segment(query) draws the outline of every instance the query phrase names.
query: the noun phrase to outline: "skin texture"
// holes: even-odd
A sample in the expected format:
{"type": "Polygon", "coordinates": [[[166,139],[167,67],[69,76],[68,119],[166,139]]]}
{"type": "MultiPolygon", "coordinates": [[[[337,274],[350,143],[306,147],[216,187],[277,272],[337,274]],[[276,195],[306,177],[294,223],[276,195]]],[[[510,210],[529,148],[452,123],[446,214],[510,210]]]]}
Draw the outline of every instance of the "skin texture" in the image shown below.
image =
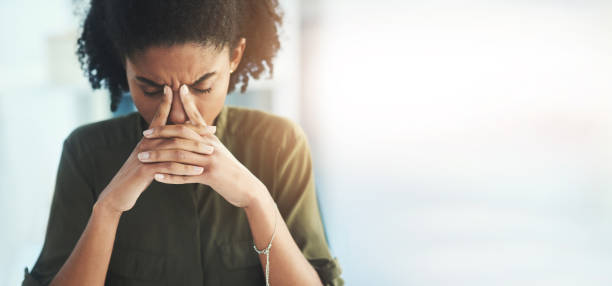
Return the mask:
{"type": "MultiPolygon", "coordinates": [[[[276,228],[276,233],[270,255],[270,283],[274,285],[320,285],[321,281],[314,269],[302,254],[291,235],[265,185],[234,157],[214,134],[214,127],[209,126],[222,109],[227,93],[230,72],[238,65],[246,45],[244,38],[237,47],[230,52],[228,47],[218,50],[190,43],[165,47],[151,47],[139,54],[126,59],[126,73],[133,99],[140,113],[150,125],[143,138],[137,145],[122,167],[103,191],[95,204],[89,221],[75,248],[50,285],[103,285],[109,264],[119,219],[122,213],[132,208],[141,194],[154,179],[162,183],[171,184],[198,183],[208,185],[234,206],[244,209],[250,226],[254,241],[258,249],[266,248],[276,228]],[[209,72],[216,72],[213,76],[199,83],[195,83],[202,75],[209,72]],[[149,84],[138,78],[146,78],[154,83],[149,84]],[[209,88],[209,93],[198,92],[209,88]]],[[[266,256],[260,255],[262,271],[265,271],[266,256]]]]}
{"type": "MultiPolygon", "coordinates": [[[[181,84],[191,85],[203,75],[209,72],[216,72],[213,76],[200,83],[189,88],[190,93],[194,96],[194,101],[198,110],[204,119],[206,124],[211,124],[223,107],[228,88],[230,74],[237,66],[245,46],[245,41],[234,51],[230,62],[229,48],[225,47],[220,51],[212,47],[203,47],[197,44],[189,44],[177,45],[170,48],[166,47],[152,47],[143,52],[137,54],[126,60],[126,72],[130,91],[133,100],[140,114],[150,123],[161,101],[163,89],[139,81],[136,77],[143,77],[151,80],[161,85],[166,85],[170,87],[174,95],[179,95],[179,89],[181,84]],[[203,90],[211,88],[210,93],[200,93],[196,89],[203,90]],[[147,95],[143,92],[159,92],[155,95],[147,95]]],[[[168,124],[184,124],[188,119],[179,96],[173,96],[172,105],[168,119],[168,124]]]]}

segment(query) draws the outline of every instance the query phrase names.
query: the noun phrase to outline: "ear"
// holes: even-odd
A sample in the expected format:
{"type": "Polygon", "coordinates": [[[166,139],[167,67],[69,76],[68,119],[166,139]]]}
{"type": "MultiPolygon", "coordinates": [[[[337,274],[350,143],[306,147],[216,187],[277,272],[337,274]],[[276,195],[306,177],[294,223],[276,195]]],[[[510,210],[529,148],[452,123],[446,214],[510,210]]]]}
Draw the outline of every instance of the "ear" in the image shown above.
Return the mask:
{"type": "Polygon", "coordinates": [[[234,71],[238,66],[240,62],[246,47],[246,39],[241,37],[238,43],[235,48],[231,51],[230,62],[230,71],[234,71]]]}

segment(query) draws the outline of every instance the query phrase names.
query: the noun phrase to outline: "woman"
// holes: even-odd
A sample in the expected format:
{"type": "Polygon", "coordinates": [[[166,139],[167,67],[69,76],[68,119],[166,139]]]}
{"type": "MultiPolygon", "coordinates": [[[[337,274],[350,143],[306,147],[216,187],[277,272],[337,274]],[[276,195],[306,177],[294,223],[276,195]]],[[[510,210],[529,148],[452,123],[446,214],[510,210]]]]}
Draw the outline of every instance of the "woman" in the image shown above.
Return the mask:
{"type": "Polygon", "coordinates": [[[71,133],[64,143],[44,246],[32,271],[26,270],[24,285],[337,285],[343,284],[337,260],[330,256],[317,206],[309,146],[301,128],[287,119],[251,109],[224,106],[225,97],[240,83],[245,91],[250,77],[258,78],[267,66],[272,73],[272,59],[280,47],[276,28],[281,22],[276,1],[219,0],[203,1],[157,1],[93,0],[78,41],[78,56],[94,88],[107,87],[111,93],[111,109],[116,110],[123,91],[129,91],[139,112],[122,117],[82,126],[71,133]]]}

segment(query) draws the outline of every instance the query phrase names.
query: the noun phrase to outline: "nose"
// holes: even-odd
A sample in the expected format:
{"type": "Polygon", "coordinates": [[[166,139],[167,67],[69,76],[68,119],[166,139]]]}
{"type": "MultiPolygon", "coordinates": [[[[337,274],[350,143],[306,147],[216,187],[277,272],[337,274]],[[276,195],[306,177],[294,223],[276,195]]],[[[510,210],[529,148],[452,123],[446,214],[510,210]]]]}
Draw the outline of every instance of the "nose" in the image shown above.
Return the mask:
{"type": "Polygon", "coordinates": [[[184,124],[187,120],[187,116],[180,98],[179,93],[179,89],[177,88],[178,89],[173,89],[172,94],[173,94],[172,99],[171,109],[170,109],[168,121],[169,124],[184,124]]]}

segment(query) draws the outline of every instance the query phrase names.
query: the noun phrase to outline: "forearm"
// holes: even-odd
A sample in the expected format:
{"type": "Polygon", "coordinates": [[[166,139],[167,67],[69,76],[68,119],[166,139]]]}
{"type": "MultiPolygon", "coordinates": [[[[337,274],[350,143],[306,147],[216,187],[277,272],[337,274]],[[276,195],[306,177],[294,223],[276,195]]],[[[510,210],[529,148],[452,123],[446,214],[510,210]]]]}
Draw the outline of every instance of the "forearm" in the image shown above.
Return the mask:
{"type": "Polygon", "coordinates": [[[103,285],[104,283],[109,264],[119,220],[121,213],[104,207],[102,203],[98,202],[94,206],[87,225],[71,254],[51,283],[50,285],[103,285]]]}
{"type": "MultiPolygon", "coordinates": [[[[291,235],[279,211],[265,187],[262,185],[253,200],[245,210],[256,247],[260,249],[267,247],[273,234],[276,220],[276,233],[270,251],[270,270],[269,279],[271,285],[321,285],[320,278],[314,269],[301,252],[291,235]]],[[[266,259],[265,255],[258,255],[265,274],[265,267],[266,259]]]]}

